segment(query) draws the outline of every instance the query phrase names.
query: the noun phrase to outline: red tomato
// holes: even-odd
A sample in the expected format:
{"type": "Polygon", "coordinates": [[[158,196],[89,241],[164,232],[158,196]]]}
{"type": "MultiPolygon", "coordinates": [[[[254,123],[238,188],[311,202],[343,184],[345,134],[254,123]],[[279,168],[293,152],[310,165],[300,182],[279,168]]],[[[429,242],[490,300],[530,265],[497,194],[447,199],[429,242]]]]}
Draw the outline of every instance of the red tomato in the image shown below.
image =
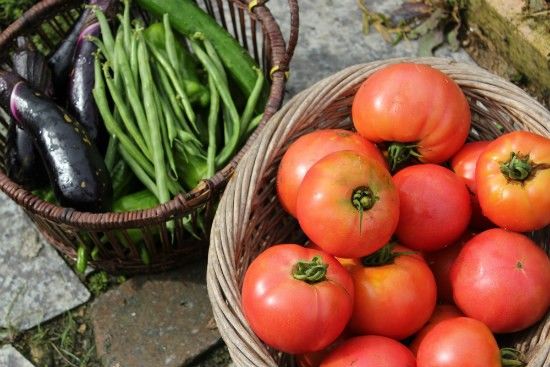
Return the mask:
{"type": "Polygon", "coordinates": [[[351,277],[339,262],[331,256],[323,252],[293,244],[283,244],[271,247],[260,254],[250,265],[246,272],[242,289],[242,303],[245,316],[256,335],[268,345],[285,352],[295,354],[320,350],[326,347],[336,339],[344,329],[349,319],[353,304],[353,283],[351,277]],[[308,278],[305,273],[311,273],[308,278]]]}
{"type": "MultiPolygon", "coordinates": [[[[412,254],[410,249],[398,245],[391,251],[395,253],[405,253],[396,257],[387,265],[369,266],[362,265],[370,258],[365,259],[343,260],[344,265],[352,275],[355,291],[355,297],[353,311],[349,326],[350,330],[357,334],[371,334],[384,336],[396,339],[403,339],[417,332],[428,320],[432,314],[436,303],[436,286],[434,278],[428,266],[421,256],[417,254],[412,254]]],[[[379,251],[388,251],[386,247],[379,251]]],[[[370,259],[380,254],[376,253],[370,259]]]]}
{"type": "Polygon", "coordinates": [[[416,250],[429,251],[435,251],[456,241],[467,228],[471,215],[471,207],[469,193],[463,181],[451,171],[441,166],[430,164],[422,164],[407,167],[395,174],[393,180],[399,192],[400,206],[400,217],[396,232],[397,238],[406,246],[416,250]]]}
{"type": "Polygon", "coordinates": [[[416,335],[409,347],[414,354],[417,355],[419,346],[424,338],[428,333],[431,330],[438,324],[441,322],[452,318],[464,316],[460,310],[453,305],[447,304],[438,304],[435,309],[434,312],[429,320],[424,326],[416,335]]]}
{"type": "Polygon", "coordinates": [[[550,196],[548,192],[550,185],[550,139],[527,131],[516,131],[501,136],[490,143],[479,158],[476,170],[477,194],[484,215],[500,227],[513,231],[522,232],[540,229],[550,224],[550,196]]]}
{"type": "Polygon", "coordinates": [[[445,303],[454,303],[452,288],[450,278],[450,271],[451,267],[465,243],[474,235],[472,233],[466,232],[457,242],[440,250],[433,252],[429,252],[425,254],[426,261],[428,264],[434,275],[437,286],[438,301],[445,303]]]}
{"type": "Polygon", "coordinates": [[[545,252],[526,236],[496,228],[482,232],[466,243],[451,269],[451,281],[456,305],[468,316],[483,321],[494,333],[502,333],[518,331],[532,325],[543,317],[550,306],[550,260],[545,252]]]}
{"type": "Polygon", "coordinates": [[[344,331],[335,341],[326,348],[320,351],[312,352],[303,354],[299,354],[295,356],[295,362],[298,367],[319,367],[321,363],[331,351],[332,351],[346,340],[349,339],[349,335],[344,331]]]}
{"type": "Polygon", "coordinates": [[[376,146],[362,137],[358,134],[347,130],[339,129],[322,129],[302,136],[292,143],[284,155],[279,166],[277,176],[276,186],[279,199],[284,209],[293,216],[296,217],[296,203],[297,193],[304,176],[312,165],[325,156],[336,151],[347,150],[357,151],[365,154],[380,162],[382,165],[387,166],[386,161],[376,146]]]}
{"type": "Polygon", "coordinates": [[[414,357],[410,350],[400,343],[387,337],[370,335],[368,336],[360,336],[349,339],[329,354],[323,361],[320,366],[323,367],[351,367],[355,366],[359,367],[363,366],[367,367],[416,367],[416,362],[414,357]]]}
{"type": "Polygon", "coordinates": [[[480,321],[466,317],[455,317],[440,322],[431,329],[424,337],[418,348],[417,357],[417,367],[501,367],[500,351],[496,341],[489,328],[480,321]]]}
{"type": "Polygon", "coordinates": [[[478,141],[465,144],[453,158],[450,163],[452,169],[457,175],[463,179],[469,189],[472,208],[472,215],[470,225],[476,229],[486,229],[494,226],[489,219],[483,216],[477,197],[475,174],[478,158],[490,142],[488,141],[478,141]]]}
{"type": "Polygon", "coordinates": [[[399,214],[399,198],[389,172],[377,161],[363,154],[351,151],[340,151],[328,155],[313,165],[307,173],[299,189],[297,201],[297,215],[300,226],[309,239],[330,254],[340,257],[360,257],[375,252],[389,241],[397,225],[399,214]]]}
{"type": "Polygon", "coordinates": [[[471,125],[471,117],[468,103],[462,91],[456,83],[445,74],[427,65],[408,63],[401,63],[388,66],[376,72],[363,82],[355,96],[352,105],[352,120],[357,131],[368,140],[377,143],[385,142],[405,144],[391,146],[388,151],[392,169],[410,155],[410,149],[402,149],[408,147],[413,148],[413,155],[418,155],[420,162],[439,163],[446,161],[464,145],[471,125]]]}

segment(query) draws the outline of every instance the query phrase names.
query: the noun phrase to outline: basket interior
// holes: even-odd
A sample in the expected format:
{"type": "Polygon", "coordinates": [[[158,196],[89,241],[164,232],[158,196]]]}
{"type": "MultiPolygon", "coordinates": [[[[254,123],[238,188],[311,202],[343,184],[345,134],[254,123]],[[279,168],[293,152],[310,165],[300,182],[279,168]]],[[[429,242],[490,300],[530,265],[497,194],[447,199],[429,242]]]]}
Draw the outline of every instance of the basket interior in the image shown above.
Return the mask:
{"type": "MultiPolygon", "coordinates": [[[[229,308],[236,308],[230,316],[217,317],[217,321],[234,359],[246,365],[254,360],[260,365],[271,366],[272,360],[279,366],[293,366],[292,358],[269,348],[259,341],[248,327],[240,308],[240,291],[245,272],[252,260],[267,247],[280,243],[305,243],[306,237],[300,229],[296,220],[286,213],[278,202],[275,183],[278,166],[283,155],[291,143],[304,134],[321,128],[342,128],[353,130],[350,114],[353,97],[362,81],[380,67],[393,61],[360,65],[355,70],[364,70],[364,74],[350,71],[335,75],[327,81],[322,81],[295,97],[273,118],[277,120],[260,138],[238,167],[234,185],[230,185],[222,202],[220,211],[214,221],[214,225],[222,226],[213,241],[215,248],[211,247],[210,265],[214,265],[209,277],[212,303],[228,302],[229,308]],[[250,335],[241,339],[250,344],[245,346],[231,340],[236,337],[233,327],[240,322],[250,335]],[[257,352],[248,351],[247,346],[256,344],[257,352]],[[261,357],[265,362],[268,353],[272,359],[261,364],[261,357]],[[248,203],[239,206],[240,201],[248,203]],[[214,294],[219,290],[221,296],[214,294]]],[[[490,76],[483,74],[477,76],[466,66],[462,69],[436,59],[422,62],[434,64],[456,80],[467,96],[471,107],[473,122],[469,140],[488,140],[493,139],[505,132],[520,129],[533,131],[550,137],[550,115],[540,107],[543,115],[526,116],[525,111],[530,111],[530,107],[518,109],[515,105],[503,102],[498,93],[492,94],[493,86],[484,84],[479,80],[490,76]],[[544,117],[542,121],[534,117],[544,117]],[[472,83],[471,78],[478,79],[472,83]]],[[[533,359],[544,343],[549,350],[550,313],[544,320],[525,331],[500,337],[501,346],[513,346],[526,353],[529,360],[533,359]]],[[[529,234],[546,252],[550,254],[550,228],[546,228],[529,234]]],[[[519,96],[526,97],[522,91],[513,89],[519,96]]],[[[549,364],[529,364],[534,367],[541,367],[549,364]]],[[[219,305],[222,310],[228,307],[219,305]]]]}

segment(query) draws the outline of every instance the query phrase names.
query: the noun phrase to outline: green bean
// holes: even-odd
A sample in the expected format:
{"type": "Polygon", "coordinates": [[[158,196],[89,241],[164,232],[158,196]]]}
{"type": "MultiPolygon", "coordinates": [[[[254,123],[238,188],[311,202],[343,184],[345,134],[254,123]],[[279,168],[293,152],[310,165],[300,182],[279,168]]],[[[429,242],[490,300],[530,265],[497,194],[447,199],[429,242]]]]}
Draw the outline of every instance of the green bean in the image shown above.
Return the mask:
{"type": "Polygon", "coordinates": [[[133,77],[137,84],[135,85],[139,84],[138,60],[137,53],[137,40],[136,42],[137,37],[131,37],[130,46],[130,66],[133,77]]]}
{"type": "MultiPolygon", "coordinates": [[[[154,169],[152,165],[149,161],[143,154],[131,141],[116,122],[110,110],[106,95],[105,86],[98,57],[95,57],[95,85],[92,92],[97,106],[104,122],[106,128],[110,134],[116,135],[120,143],[119,150],[122,155],[122,148],[128,152],[127,157],[129,157],[137,164],[131,165],[132,169],[138,178],[142,178],[134,168],[136,166],[148,174],[154,175],[154,169]]],[[[128,159],[123,157],[129,164],[128,159]]]]}
{"type": "Polygon", "coordinates": [[[223,82],[223,78],[210,58],[194,40],[190,40],[191,47],[207,71],[212,76],[219,93],[222,101],[227,109],[230,118],[231,128],[231,134],[223,149],[216,158],[216,163],[219,167],[226,163],[235,151],[237,147],[240,134],[240,119],[234,103],[231,97],[227,84],[223,82]]]}
{"type": "Polygon", "coordinates": [[[92,260],[97,261],[99,258],[99,253],[100,255],[99,248],[97,245],[95,245],[92,250],[91,255],[92,260]]]}
{"type": "Polygon", "coordinates": [[[206,38],[202,37],[203,42],[205,46],[206,51],[209,56],[218,69],[225,83],[227,83],[228,82],[226,73],[222,62],[213,46],[210,41],[209,42],[206,38]]]}
{"type": "Polygon", "coordinates": [[[258,77],[253,89],[248,99],[243,113],[241,117],[241,128],[243,132],[246,132],[251,119],[252,119],[252,115],[256,108],[263,87],[264,81],[264,77],[262,72],[259,68],[255,68],[258,77]]]}
{"type": "Polygon", "coordinates": [[[170,200],[170,195],[167,186],[167,182],[166,168],[162,148],[162,141],[160,124],[160,119],[155,100],[154,92],[154,84],[150,67],[148,50],[142,35],[138,34],[138,43],[139,73],[142,83],[143,102],[149,123],[150,141],[151,139],[153,161],[155,170],[155,179],[158,190],[157,192],[160,203],[164,203],[170,200]]]}
{"type": "Polygon", "coordinates": [[[113,167],[115,166],[115,162],[118,149],[118,141],[115,135],[110,134],[108,143],[105,155],[105,163],[107,168],[112,175],[113,172],[113,167]]]}
{"type": "Polygon", "coordinates": [[[121,22],[124,34],[124,44],[127,51],[129,51],[131,46],[131,34],[130,13],[130,0],[124,0],[124,9],[123,16],[121,22]]]}
{"type": "Polygon", "coordinates": [[[176,73],[169,63],[159,50],[152,46],[149,48],[158,62],[159,62],[161,66],[166,72],[169,78],[174,86],[178,96],[183,106],[185,112],[194,129],[198,132],[196,125],[196,117],[191,105],[189,98],[181,82],[177,76],[176,73]]]}
{"type": "Polygon", "coordinates": [[[83,274],[86,270],[89,258],[89,252],[85,244],[81,243],[78,248],[77,251],[77,257],[75,267],[75,269],[78,273],[83,274]]]}
{"type": "Polygon", "coordinates": [[[139,252],[141,260],[145,266],[150,264],[150,256],[148,251],[144,244],[141,242],[139,242],[138,246],[139,248],[139,252]]]}
{"type": "Polygon", "coordinates": [[[187,122],[185,118],[177,101],[177,98],[173,88],[172,87],[166,73],[161,67],[157,68],[160,79],[163,88],[166,93],[173,111],[175,114],[176,120],[181,124],[182,128],[191,133],[191,128],[187,122]]]}
{"type": "Polygon", "coordinates": [[[249,124],[246,132],[246,136],[250,135],[253,131],[255,129],[256,129],[262,120],[263,118],[263,113],[262,113],[253,118],[250,124],[249,124]]]}
{"type": "MultiPolygon", "coordinates": [[[[165,155],[167,159],[170,170],[172,175],[167,178],[172,179],[176,182],[178,176],[172,150],[172,142],[169,135],[169,125],[171,123],[173,128],[173,122],[167,122],[170,118],[169,113],[167,107],[167,103],[161,99],[159,91],[154,87],[154,95],[156,103],[157,109],[159,112],[159,125],[161,129],[161,137],[165,155]]],[[[175,130],[171,133],[175,134],[175,130]]]]}
{"type": "Polygon", "coordinates": [[[105,15],[98,7],[94,7],[94,12],[100,26],[103,42],[105,46],[105,55],[108,59],[112,59],[114,51],[115,44],[111,30],[107,19],[105,15]]]}
{"type": "Polygon", "coordinates": [[[124,159],[120,159],[115,165],[113,171],[111,175],[112,179],[113,191],[113,197],[115,200],[122,195],[131,181],[133,177],[132,172],[131,174],[130,168],[124,159]]]}
{"type": "Polygon", "coordinates": [[[178,42],[175,38],[171,28],[168,14],[163,14],[163,21],[165,37],[165,46],[168,56],[171,65],[176,73],[180,79],[182,79],[179,70],[179,66],[180,64],[175,47],[175,42],[178,42]]]}
{"type": "Polygon", "coordinates": [[[150,177],[137,160],[135,160],[132,154],[128,153],[122,145],[120,148],[120,152],[123,158],[128,164],[136,176],[145,187],[153,193],[155,193],[156,197],[158,190],[157,186],[150,177]]]}
{"type": "Polygon", "coordinates": [[[215,174],[216,168],[215,162],[216,150],[216,127],[218,119],[219,111],[219,95],[218,93],[212,77],[208,76],[208,81],[210,93],[210,107],[208,117],[208,134],[207,165],[207,177],[211,177],[215,174]]]}
{"type": "Polygon", "coordinates": [[[135,116],[139,129],[144,137],[150,152],[154,149],[151,142],[146,138],[150,136],[149,126],[142,102],[138,91],[137,84],[135,84],[135,80],[132,73],[125,50],[120,40],[116,45],[117,49],[116,61],[121,71],[127,96],[135,116]]]}
{"type": "Polygon", "coordinates": [[[110,94],[115,104],[116,108],[119,113],[123,123],[130,135],[130,136],[145,155],[146,156],[151,156],[151,152],[135,123],[129,110],[122,96],[121,96],[112,79],[109,75],[107,69],[109,64],[105,63],[103,69],[104,77],[110,94]]]}

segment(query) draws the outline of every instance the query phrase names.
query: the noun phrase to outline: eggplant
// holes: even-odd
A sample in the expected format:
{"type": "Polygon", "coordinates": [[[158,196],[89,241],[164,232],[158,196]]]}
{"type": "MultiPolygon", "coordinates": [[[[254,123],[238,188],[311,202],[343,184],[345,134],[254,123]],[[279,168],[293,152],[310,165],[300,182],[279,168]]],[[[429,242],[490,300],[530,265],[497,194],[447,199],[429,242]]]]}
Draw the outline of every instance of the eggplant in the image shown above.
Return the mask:
{"type": "Polygon", "coordinates": [[[83,27],[89,20],[90,15],[93,14],[92,10],[86,7],[83,12],[72,27],[68,34],[58,47],[48,58],[48,64],[51,68],[53,73],[53,83],[56,100],[60,102],[66,100],[67,92],[67,83],[69,79],[69,74],[73,60],[77,40],[83,27]]]}
{"type": "Polygon", "coordinates": [[[113,2],[112,0],[89,0],[85,6],[81,14],[57,49],[48,57],[48,65],[52,68],[54,79],[54,88],[56,99],[59,103],[66,101],[69,76],[74,59],[77,42],[82,31],[85,27],[95,21],[95,16],[93,11],[90,6],[98,6],[102,11],[106,11],[113,2]]]}
{"type": "MultiPolygon", "coordinates": [[[[31,136],[10,119],[7,135],[5,158],[5,163],[6,173],[9,178],[23,187],[29,190],[33,190],[46,185],[48,181],[48,177],[38,153],[35,148],[31,136]]],[[[24,36],[17,39],[18,47],[11,56],[12,65],[14,71],[27,81],[32,88],[43,93],[48,96],[51,96],[53,92],[51,71],[48,66],[45,57],[33,47],[31,43],[24,36]]]]}
{"type": "Polygon", "coordinates": [[[72,117],[61,107],[49,98],[32,89],[23,79],[13,72],[0,71],[0,107],[10,111],[11,116],[32,138],[48,173],[49,179],[57,200],[62,206],[74,208],[81,211],[101,212],[110,210],[112,203],[112,185],[110,176],[100,152],[80,123],[72,117]]]}
{"type": "Polygon", "coordinates": [[[99,112],[96,106],[92,93],[95,81],[94,62],[94,54],[98,47],[86,37],[91,36],[98,37],[100,34],[100,28],[99,23],[95,22],[83,29],[78,38],[74,60],[70,75],[68,95],[68,111],[73,116],[85,127],[90,137],[96,144],[104,140],[106,133],[101,127],[99,112]]]}

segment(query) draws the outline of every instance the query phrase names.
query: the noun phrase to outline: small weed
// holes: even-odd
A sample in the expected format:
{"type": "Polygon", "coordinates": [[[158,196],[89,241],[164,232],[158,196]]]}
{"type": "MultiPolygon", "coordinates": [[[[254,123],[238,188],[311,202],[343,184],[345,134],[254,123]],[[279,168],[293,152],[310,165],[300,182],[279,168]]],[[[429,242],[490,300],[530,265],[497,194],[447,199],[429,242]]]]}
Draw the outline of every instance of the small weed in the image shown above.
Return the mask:
{"type": "Polygon", "coordinates": [[[89,276],[87,283],[88,283],[88,287],[91,293],[95,296],[97,296],[107,290],[111,284],[109,276],[105,271],[99,271],[101,272],[94,273],[89,276]]]}

